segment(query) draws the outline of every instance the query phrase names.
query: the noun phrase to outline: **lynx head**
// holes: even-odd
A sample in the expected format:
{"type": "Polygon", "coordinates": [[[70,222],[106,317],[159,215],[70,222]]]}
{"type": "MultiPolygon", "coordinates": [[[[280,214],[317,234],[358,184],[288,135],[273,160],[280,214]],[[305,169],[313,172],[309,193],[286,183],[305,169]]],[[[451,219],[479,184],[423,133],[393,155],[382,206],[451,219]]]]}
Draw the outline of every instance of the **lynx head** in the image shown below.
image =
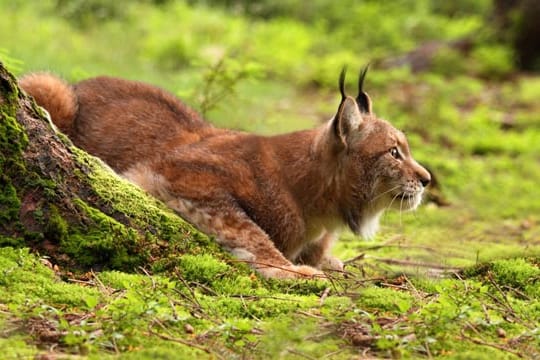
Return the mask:
{"type": "Polygon", "coordinates": [[[369,96],[363,89],[363,83],[367,71],[367,67],[360,72],[358,84],[359,91],[356,98],[346,95],[344,83],[345,79],[345,69],[342,70],[339,82],[339,86],[342,98],[336,114],[330,123],[329,132],[333,150],[339,167],[340,180],[338,181],[340,188],[340,212],[343,219],[353,231],[365,237],[373,237],[378,227],[379,217],[385,209],[392,208],[402,211],[415,209],[420,203],[424,189],[430,182],[430,173],[413,159],[405,134],[396,129],[388,122],[377,117],[372,111],[372,104],[369,96]]]}

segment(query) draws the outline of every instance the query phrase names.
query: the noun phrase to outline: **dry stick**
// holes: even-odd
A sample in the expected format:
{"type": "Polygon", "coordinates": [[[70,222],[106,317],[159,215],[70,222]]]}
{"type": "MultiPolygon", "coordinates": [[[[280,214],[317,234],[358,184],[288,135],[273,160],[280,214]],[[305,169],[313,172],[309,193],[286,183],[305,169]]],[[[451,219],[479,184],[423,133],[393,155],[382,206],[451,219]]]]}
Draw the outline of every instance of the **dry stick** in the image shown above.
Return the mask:
{"type": "Polygon", "coordinates": [[[153,278],[145,268],[141,266],[137,267],[142,271],[143,271],[146,276],[151,279],[152,285],[152,290],[155,290],[156,288],[156,284],[154,279],[153,278]]]}
{"type": "Polygon", "coordinates": [[[387,258],[369,257],[371,259],[388,264],[394,265],[415,266],[441,270],[456,271],[460,270],[459,268],[437,264],[428,263],[413,261],[394,259],[387,258]]]}
{"type": "Polygon", "coordinates": [[[391,284],[393,283],[382,282],[380,285],[391,288],[402,290],[409,290],[407,286],[401,285],[391,284]]]}
{"type": "Polygon", "coordinates": [[[366,255],[365,253],[362,253],[354,257],[343,262],[344,265],[347,265],[356,261],[364,259],[366,255]]]}
{"type": "Polygon", "coordinates": [[[240,299],[243,307],[246,313],[255,320],[259,322],[263,321],[250,312],[245,301],[243,296],[241,295],[240,294],[240,299]]]}
{"type": "Polygon", "coordinates": [[[81,280],[73,278],[69,278],[67,279],[70,283],[71,282],[79,284],[88,285],[94,286],[96,284],[89,280],[81,280]]]}
{"type": "Polygon", "coordinates": [[[504,288],[510,291],[514,292],[520,296],[527,301],[532,301],[531,297],[530,297],[523,292],[513,287],[506,285],[502,286],[502,288],[504,288]]]}
{"type": "Polygon", "coordinates": [[[425,348],[428,358],[428,359],[432,359],[433,358],[429,347],[429,342],[428,344],[427,339],[424,343],[425,348]]]}
{"type": "Polygon", "coordinates": [[[323,292],[320,298],[319,305],[319,306],[323,306],[325,300],[328,296],[330,292],[331,288],[329,287],[327,287],[323,292]]]}
{"type": "Polygon", "coordinates": [[[303,357],[310,360],[316,360],[316,358],[314,358],[306,354],[304,354],[298,351],[293,349],[287,348],[286,351],[290,353],[298,356],[303,357]]]}
{"type": "Polygon", "coordinates": [[[494,301],[495,305],[485,305],[491,309],[499,311],[506,310],[507,312],[504,317],[511,316],[513,321],[519,322],[521,324],[531,330],[535,328],[536,326],[534,322],[532,323],[526,320],[519,317],[518,316],[511,307],[502,301],[494,295],[487,293],[487,296],[494,301]]]}
{"type": "Polygon", "coordinates": [[[510,311],[513,316],[515,316],[515,312],[510,303],[506,294],[500,287],[495,280],[491,271],[489,271],[488,270],[487,277],[489,281],[497,290],[501,296],[504,301],[506,308],[510,311]]]}
{"type": "Polygon", "coordinates": [[[486,323],[490,325],[491,325],[491,322],[487,307],[486,306],[482,301],[481,306],[482,304],[482,309],[484,314],[486,323]]]}
{"type": "MultiPolygon", "coordinates": [[[[336,283],[339,283],[339,279],[340,280],[344,278],[337,278],[332,276],[329,275],[331,274],[326,273],[326,278],[330,283],[331,284],[334,291],[338,292],[338,288],[336,283]]],[[[343,277],[347,276],[348,275],[352,273],[347,273],[349,272],[335,270],[335,272],[337,272],[341,273],[343,277]]]]}
{"type": "Polygon", "coordinates": [[[332,352],[326,354],[321,357],[321,359],[328,358],[332,357],[343,352],[347,349],[346,347],[342,347],[342,348],[332,352]]]}
{"type": "MultiPolygon", "coordinates": [[[[191,296],[189,296],[176,289],[172,290],[177,293],[187,301],[191,303],[195,308],[193,311],[197,310],[197,313],[202,317],[218,325],[220,322],[207,315],[203,310],[203,308],[199,302],[196,296],[194,291],[187,282],[181,275],[177,273],[177,277],[188,290],[191,296]]],[[[170,299],[174,302],[185,306],[185,304],[182,304],[176,300],[170,299]]]]}
{"type": "Polygon", "coordinates": [[[201,288],[203,289],[213,296],[218,296],[219,294],[211,288],[204,284],[199,282],[192,281],[191,284],[195,286],[197,288],[201,288]]]}
{"type": "Polygon", "coordinates": [[[194,343],[181,339],[158,333],[150,329],[149,330],[148,334],[156,336],[164,340],[176,342],[184,345],[198,349],[207,353],[210,354],[217,356],[219,359],[223,359],[222,357],[217,354],[212,352],[208,349],[204,347],[194,343]]]}
{"type": "Polygon", "coordinates": [[[279,297],[273,296],[250,295],[238,294],[230,294],[232,295],[227,295],[227,297],[236,298],[243,297],[243,299],[247,300],[251,300],[270,299],[284,301],[296,302],[298,303],[301,301],[297,299],[292,299],[279,297]]]}
{"type": "Polygon", "coordinates": [[[106,292],[109,296],[111,293],[110,288],[107,288],[99,278],[96,273],[92,270],[91,269],[91,274],[92,278],[96,281],[99,287],[102,292],[106,292]]]}
{"type": "MultiPolygon", "coordinates": [[[[152,335],[154,335],[164,340],[176,342],[184,345],[198,349],[205,352],[216,356],[221,359],[223,358],[218,354],[213,352],[209,349],[192,342],[179,338],[177,338],[167,335],[158,333],[152,329],[152,322],[148,326],[148,332],[152,335]]],[[[154,319],[153,323],[157,324],[161,327],[166,330],[165,326],[158,320],[154,319]]]]}
{"type": "Polygon", "coordinates": [[[505,351],[513,354],[519,357],[519,358],[523,358],[524,357],[522,353],[513,350],[501,345],[493,343],[489,343],[477,338],[471,337],[468,336],[463,333],[463,330],[460,331],[462,339],[471,341],[476,344],[481,345],[492,347],[502,351],[505,351]]]}
{"type": "Polygon", "coordinates": [[[415,294],[418,299],[422,299],[423,297],[418,290],[406,275],[403,275],[407,284],[412,288],[415,294]]]}
{"type": "Polygon", "coordinates": [[[373,250],[377,250],[385,248],[394,248],[413,249],[418,249],[425,250],[429,252],[437,253],[437,250],[433,248],[425,246],[415,245],[392,244],[387,244],[385,243],[384,244],[369,246],[371,247],[364,247],[360,250],[366,251],[373,250]]]}
{"type": "Polygon", "coordinates": [[[321,319],[324,317],[319,315],[313,314],[312,314],[308,312],[301,310],[297,310],[296,313],[309,317],[317,319],[321,319]]]}
{"type": "Polygon", "coordinates": [[[467,294],[470,290],[467,282],[463,279],[459,273],[460,272],[455,272],[455,274],[454,275],[460,280],[463,285],[465,289],[465,291],[467,294]]]}
{"type": "Polygon", "coordinates": [[[194,291],[189,285],[185,279],[179,274],[176,275],[178,275],[177,277],[188,290],[191,295],[191,299],[192,303],[193,303],[200,308],[202,308],[201,304],[199,303],[194,291]]]}

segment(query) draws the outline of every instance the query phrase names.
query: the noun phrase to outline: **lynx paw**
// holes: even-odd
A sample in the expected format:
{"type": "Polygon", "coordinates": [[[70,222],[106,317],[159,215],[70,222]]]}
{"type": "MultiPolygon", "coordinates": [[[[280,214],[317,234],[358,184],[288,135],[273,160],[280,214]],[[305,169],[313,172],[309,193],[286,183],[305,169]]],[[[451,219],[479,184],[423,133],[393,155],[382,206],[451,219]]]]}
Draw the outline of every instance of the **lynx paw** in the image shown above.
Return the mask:
{"type": "Polygon", "coordinates": [[[342,272],[344,268],[344,266],[343,262],[339,259],[335,257],[331,256],[327,256],[320,262],[320,267],[325,270],[337,271],[342,272]]]}
{"type": "Polygon", "coordinates": [[[258,269],[262,276],[269,278],[286,279],[326,279],[325,275],[322,271],[312,267],[305,265],[291,265],[286,267],[276,268],[262,268],[258,269]]]}

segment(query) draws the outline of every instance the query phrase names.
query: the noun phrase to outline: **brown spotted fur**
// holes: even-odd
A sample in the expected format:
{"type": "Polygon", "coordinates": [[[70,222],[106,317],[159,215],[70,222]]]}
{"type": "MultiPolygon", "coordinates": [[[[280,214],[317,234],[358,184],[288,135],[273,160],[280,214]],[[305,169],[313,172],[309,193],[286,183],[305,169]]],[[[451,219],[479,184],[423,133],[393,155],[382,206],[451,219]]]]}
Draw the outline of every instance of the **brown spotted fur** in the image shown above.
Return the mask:
{"type": "Polygon", "coordinates": [[[342,99],[336,115],[325,124],[315,129],[268,137],[212,127],[174,96],[154,86],[110,77],[100,77],[83,81],[71,86],[51,74],[32,74],[21,79],[20,85],[48,111],[56,125],[72,139],[75,144],[104,160],[116,171],[160,199],[203,231],[214,236],[219,243],[239,258],[248,262],[264,276],[280,278],[323,276],[321,269],[342,270],[342,263],[330,255],[330,249],[339,231],[345,226],[367,237],[374,236],[380,215],[388,207],[406,210],[415,208],[420,202],[424,186],[429,182],[430,174],[412,158],[404,134],[372,113],[370,99],[361,89],[365,70],[360,77],[360,94],[356,99],[345,95],[341,78],[342,99]]]}

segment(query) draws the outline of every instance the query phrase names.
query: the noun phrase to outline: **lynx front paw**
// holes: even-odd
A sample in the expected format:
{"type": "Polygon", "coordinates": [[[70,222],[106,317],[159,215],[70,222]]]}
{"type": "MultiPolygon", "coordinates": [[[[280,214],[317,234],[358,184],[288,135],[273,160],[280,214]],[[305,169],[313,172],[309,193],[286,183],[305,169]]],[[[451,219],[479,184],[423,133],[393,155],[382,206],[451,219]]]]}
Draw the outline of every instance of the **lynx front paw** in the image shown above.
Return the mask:
{"type": "Polygon", "coordinates": [[[336,271],[342,272],[344,268],[344,266],[343,262],[339,259],[335,257],[331,256],[327,256],[320,262],[320,267],[325,270],[336,271]]]}
{"type": "Polygon", "coordinates": [[[259,268],[258,270],[263,276],[267,278],[288,279],[326,279],[325,275],[322,271],[312,267],[305,265],[289,265],[291,266],[279,267],[281,268],[275,267],[259,268]]]}

